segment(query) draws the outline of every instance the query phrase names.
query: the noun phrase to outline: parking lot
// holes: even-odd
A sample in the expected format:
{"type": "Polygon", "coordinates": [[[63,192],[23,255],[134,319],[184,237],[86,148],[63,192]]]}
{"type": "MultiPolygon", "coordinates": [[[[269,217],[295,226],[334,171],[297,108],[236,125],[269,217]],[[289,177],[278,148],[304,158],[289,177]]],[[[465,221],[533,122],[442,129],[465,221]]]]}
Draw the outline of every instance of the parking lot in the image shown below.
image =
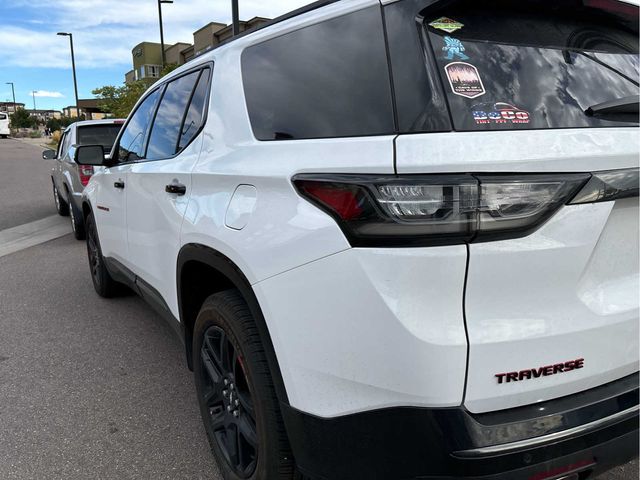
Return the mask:
{"type": "MultiPolygon", "coordinates": [[[[168,478],[173,479],[220,478],[210,452],[199,415],[191,374],[185,366],[183,349],[169,327],[145,304],[134,295],[113,300],[100,299],[94,292],[88,270],[84,243],[73,240],[67,218],[52,218],[51,222],[66,224],[70,234],[12,253],[2,255],[2,233],[12,228],[56,215],[51,195],[48,163],[40,159],[41,147],[10,139],[0,143],[0,359],[0,479],[168,478]]],[[[638,463],[634,462],[603,476],[599,480],[638,479],[638,463]]]]}

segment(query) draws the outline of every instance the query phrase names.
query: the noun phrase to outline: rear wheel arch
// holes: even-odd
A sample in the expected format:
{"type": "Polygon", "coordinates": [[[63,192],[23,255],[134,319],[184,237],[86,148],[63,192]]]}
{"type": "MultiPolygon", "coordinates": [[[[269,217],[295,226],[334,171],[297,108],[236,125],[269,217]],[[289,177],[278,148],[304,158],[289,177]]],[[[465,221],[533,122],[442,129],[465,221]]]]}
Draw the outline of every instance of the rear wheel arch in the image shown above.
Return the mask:
{"type": "Polygon", "coordinates": [[[249,281],[237,265],[230,259],[216,250],[201,244],[186,244],[179,252],[177,266],[177,289],[180,320],[184,332],[187,360],[190,369],[193,370],[192,359],[193,332],[196,318],[204,301],[212,294],[226,290],[235,289],[239,291],[254,318],[267,359],[270,372],[273,379],[275,390],[280,402],[289,403],[282,376],[268,328],[258,301],[249,281]]]}

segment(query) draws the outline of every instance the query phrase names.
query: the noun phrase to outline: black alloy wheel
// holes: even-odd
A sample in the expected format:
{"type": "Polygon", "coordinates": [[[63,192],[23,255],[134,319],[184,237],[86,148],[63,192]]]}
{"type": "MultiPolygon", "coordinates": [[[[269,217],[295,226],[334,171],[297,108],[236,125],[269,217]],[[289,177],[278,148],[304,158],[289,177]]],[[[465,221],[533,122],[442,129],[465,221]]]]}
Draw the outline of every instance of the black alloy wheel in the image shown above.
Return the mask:
{"type": "Polygon", "coordinates": [[[202,390],[200,399],[208,408],[208,426],[226,460],[238,478],[250,478],[256,469],[259,450],[254,404],[247,376],[243,364],[243,360],[228,335],[218,326],[211,326],[205,332],[200,354],[201,367],[200,369],[202,390]]]}
{"type": "Polygon", "coordinates": [[[211,449],[216,459],[224,480],[290,480],[297,478],[294,460],[289,443],[265,352],[254,316],[240,292],[234,289],[214,293],[205,300],[196,319],[193,334],[193,357],[194,377],[200,410],[211,449]]]}

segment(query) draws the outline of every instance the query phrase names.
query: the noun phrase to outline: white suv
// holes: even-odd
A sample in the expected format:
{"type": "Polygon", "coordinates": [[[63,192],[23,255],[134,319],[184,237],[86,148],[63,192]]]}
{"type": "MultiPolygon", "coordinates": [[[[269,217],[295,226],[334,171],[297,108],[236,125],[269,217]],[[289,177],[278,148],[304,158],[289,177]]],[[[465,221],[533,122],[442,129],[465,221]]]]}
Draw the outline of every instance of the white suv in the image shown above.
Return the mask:
{"type": "Polygon", "coordinates": [[[638,454],[638,44],[637,7],[617,1],[492,1],[491,13],[478,1],[388,0],[321,1],[201,56],[154,84],[134,108],[106,162],[101,146],[79,146],[78,163],[105,165],[83,191],[89,256],[95,289],[102,296],[114,295],[120,282],[130,286],[159,310],[184,339],[210,444],[226,479],[277,479],[300,475],[320,479],[482,478],[487,479],[585,479],[638,454]]]}

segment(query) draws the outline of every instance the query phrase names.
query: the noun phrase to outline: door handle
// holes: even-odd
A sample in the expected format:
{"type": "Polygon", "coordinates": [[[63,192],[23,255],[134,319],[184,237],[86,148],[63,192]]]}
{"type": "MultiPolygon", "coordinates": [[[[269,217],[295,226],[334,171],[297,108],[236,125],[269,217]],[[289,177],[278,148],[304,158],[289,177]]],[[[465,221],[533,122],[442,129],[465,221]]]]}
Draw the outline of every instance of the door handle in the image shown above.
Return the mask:
{"type": "Polygon", "coordinates": [[[125,187],[125,183],[121,180],[114,182],[114,187],[120,189],[124,189],[125,187]]]}
{"type": "Polygon", "coordinates": [[[184,195],[186,192],[186,186],[185,186],[181,184],[169,184],[165,186],[165,190],[167,193],[179,195],[184,195]]]}

